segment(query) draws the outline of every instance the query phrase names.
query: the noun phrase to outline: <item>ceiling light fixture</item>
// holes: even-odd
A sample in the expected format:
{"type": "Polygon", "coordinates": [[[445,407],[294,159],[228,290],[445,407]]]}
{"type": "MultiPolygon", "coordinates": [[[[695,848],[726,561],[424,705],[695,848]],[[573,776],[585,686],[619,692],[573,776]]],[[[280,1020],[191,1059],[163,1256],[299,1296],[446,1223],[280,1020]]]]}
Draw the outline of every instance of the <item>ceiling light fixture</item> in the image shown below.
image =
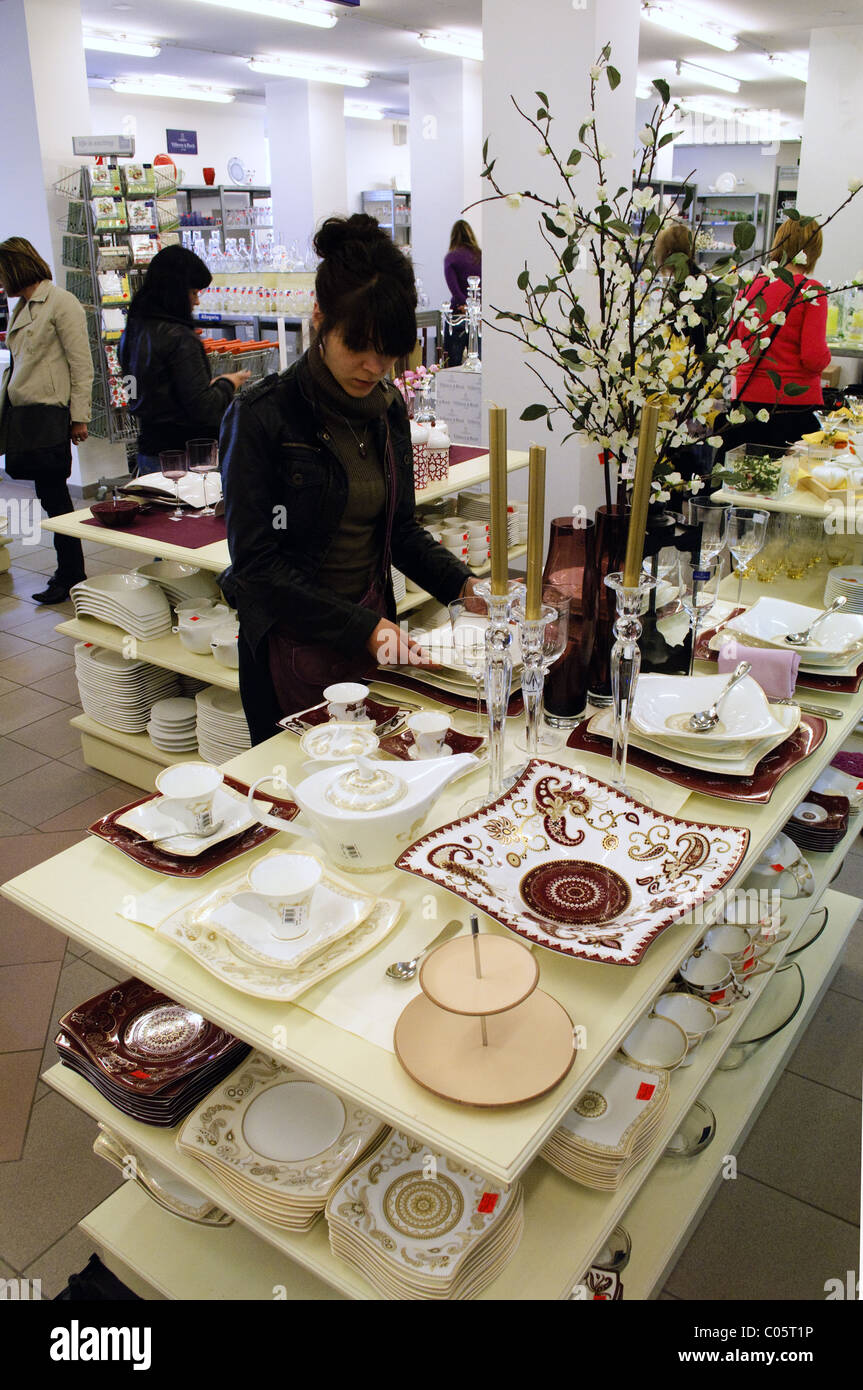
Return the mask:
{"type": "Polygon", "coordinates": [[[101,51],[129,55],[145,58],[155,58],[160,54],[161,48],[154,43],[132,38],[124,35],[112,36],[96,34],[83,34],[83,45],[86,50],[101,51]]]}
{"type": "Polygon", "coordinates": [[[421,45],[430,51],[452,56],[479,61],[483,60],[482,36],[422,33],[417,36],[421,45]]]}
{"type": "Polygon", "coordinates": [[[164,100],[197,100],[223,104],[235,102],[235,93],[203,86],[187,86],[181,78],[161,77],[157,79],[113,79],[109,85],[114,92],[130,95],[159,97],[164,100]]]}
{"type": "Polygon", "coordinates": [[[676,65],[679,77],[687,77],[691,80],[700,82],[707,86],[732,93],[737,93],[740,89],[740,80],[732,77],[684,60],[679,60],[676,65]]]}
{"type": "Polygon", "coordinates": [[[304,0],[285,1],[279,0],[198,0],[199,3],[261,16],[327,29],[334,27],[338,21],[338,16],[330,12],[306,4],[304,0]]]}
{"type": "Polygon", "coordinates": [[[734,51],[738,45],[737,36],[712,23],[700,15],[669,4],[656,4],[649,0],[642,4],[643,18],[675,33],[700,40],[705,43],[729,52],[734,51]]]}
{"type": "Polygon", "coordinates": [[[352,87],[362,88],[368,86],[370,80],[367,75],[342,69],[306,64],[302,60],[265,58],[254,58],[248,61],[249,68],[254,72],[278,77],[295,78],[306,81],[331,83],[352,87]]]}
{"type": "Polygon", "coordinates": [[[354,101],[346,100],[344,104],[344,115],[348,117],[379,121],[384,119],[384,113],[382,109],[368,104],[354,101]]]}
{"type": "Polygon", "coordinates": [[[769,65],[774,72],[786,77],[790,77],[805,83],[808,79],[808,54],[767,54],[769,65]]]}

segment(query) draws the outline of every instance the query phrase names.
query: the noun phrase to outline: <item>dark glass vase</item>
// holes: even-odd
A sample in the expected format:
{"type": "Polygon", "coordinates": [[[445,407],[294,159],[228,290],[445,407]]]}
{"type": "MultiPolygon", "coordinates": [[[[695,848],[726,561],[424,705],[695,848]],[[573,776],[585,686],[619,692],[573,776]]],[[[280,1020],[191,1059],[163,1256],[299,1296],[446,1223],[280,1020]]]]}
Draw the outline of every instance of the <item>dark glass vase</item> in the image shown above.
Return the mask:
{"type": "Polygon", "coordinates": [[[600,506],[596,512],[595,535],[596,585],[597,591],[597,615],[594,645],[588,674],[590,703],[600,706],[611,705],[610,653],[614,641],[613,626],[616,616],[616,602],[614,593],[603,583],[607,574],[622,571],[626,545],[628,522],[628,507],[614,504],[600,506]]]}
{"type": "Polygon", "coordinates": [[[544,699],[547,723],[558,726],[573,725],[584,710],[587,698],[588,673],[593,652],[596,628],[597,582],[594,522],[588,520],[576,525],[571,518],[563,517],[551,521],[550,541],[543,577],[543,588],[554,588],[570,600],[568,636],[565,652],[551,667],[546,677],[544,699]]]}

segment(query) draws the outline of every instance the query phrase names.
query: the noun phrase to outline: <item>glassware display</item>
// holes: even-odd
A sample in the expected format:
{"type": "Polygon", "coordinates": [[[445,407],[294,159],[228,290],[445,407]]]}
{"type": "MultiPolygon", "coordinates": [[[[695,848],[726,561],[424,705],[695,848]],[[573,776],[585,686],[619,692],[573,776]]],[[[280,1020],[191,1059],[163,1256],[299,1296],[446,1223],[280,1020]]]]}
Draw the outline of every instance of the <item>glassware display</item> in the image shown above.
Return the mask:
{"type": "Polygon", "coordinates": [[[708,564],[685,553],[681,553],[679,563],[680,602],[690,620],[691,634],[691,646],[689,676],[693,674],[694,659],[699,627],[703,618],[709,614],[717,601],[723,566],[721,560],[714,560],[708,564]]]}
{"type": "Polygon", "coordinates": [[[188,473],[188,458],[185,450],[176,450],[159,453],[160,470],[165,478],[176,484],[177,488],[177,505],[173,512],[168,513],[167,519],[174,521],[186,520],[186,515],[180,505],[179,483],[188,473]]]}
{"type": "Polygon", "coordinates": [[[207,475],[219,470],[218,441],[209,439],[194,439],[186,442],[186,451],[189,471],[201,475],[205,505],[197,514],[201,516],[215,516],[215,507],[207,501],[207,475]]]}
{"type": "Polygon", "coordinates": [[[532,756],[560,748],[564,741],[564,735],[545,729],[544,688],[547,673],[566,650],[569,621],[569,599],[558,591],[548,588],[543,590],[540,614],[537,619],[527,619],[524,604],[517,600],[513,605],[513,616],[519,627],[522,664],[522,692],[525,704],[525,731],[516,741],[518,747],[524,749],[532,756]]]}
{"type": "Polygon", "coordinates": [[[476,685],[476,715],[474,732],[479,735],[486,731],[482,715],[482,696],[485,678],[486,651],[485,644],[485,621],[479,621],[475,609],[468,606],[469,600],[458,599],[448,605],[453,638],[454,659],[458,667],[465,670],[473,679],[476,685]]]}
{"type": "Polygon", "coordinates": [[[569,601],[569,615],[566,646],[562,655],[547,672],[544,689],[545,722],[552,727],[572,727],[583,713],[587,702],[588,675],[594,646],[597,612],[597,581],[595,551],[595,523],[585,518],[577,523],[570,517],[561,517],[551,521],[549,545],[543,577],[543,586],[567,597],[569,601]]]}
{"type": "MultiPolygon", "coordinates": [[[[653,576],[642,573],[636,586],[624,585],[622,572],[606,575],[604,583],[615,594],[617,615],[614,625],[615,640],[610,660],[612,696],[614,711],[614,733],[611,766],[611,784],[621,791],[629,792],[626,782],[628,743],[632,709],[641,663],[641,655],[638,642],[642,629],[640,620],[656,582],[653,576]]],[[[643,793],[639,792],[637,799],[649,805],[643,793]]]]}
{"type": "Polygon", "coordinates": [[[462,327],[467,323],[468,333],[467,347],[461,365],[464,370],[479,373],[482,369],[480,354],[480,343],[482,323],[482,308],[480,292],[480,276],[468,276],[468,294],[464,308],[454,309],[449,301],[445,301],[441,307],[442,328],[462,327]]]}
{"type": "Polygon", "coordinates": [[[726,546],[730,507],[707,500],[691,499],[688,503],[688,523],[700,527],[700,559],[708,564],[718,557],[726,546]]]}
{"type": "Polygon", "coordinates": [[[743,578],[745,570],[750,562],[761,550],[765,542],[770,514],[765,511],[734,506],[730,510],[728,525],[728,545],[737,563],[738,586],[736,600],[737,606],[741,602],[743,578]]]}

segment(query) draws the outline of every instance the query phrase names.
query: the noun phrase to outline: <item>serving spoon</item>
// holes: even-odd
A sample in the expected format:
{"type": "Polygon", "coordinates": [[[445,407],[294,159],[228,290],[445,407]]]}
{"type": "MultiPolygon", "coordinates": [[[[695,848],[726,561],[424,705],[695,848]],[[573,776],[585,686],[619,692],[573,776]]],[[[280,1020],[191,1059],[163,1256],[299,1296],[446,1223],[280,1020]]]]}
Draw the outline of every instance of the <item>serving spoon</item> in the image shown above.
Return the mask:
{"type": "Polygon", "coordinates": [[[421,960],[433,948],[456,935],[461,928],[462,924],[458,919],[452,919],[442,930],[417,956],[408,961],[397,961],[392,963],[385,972],[388,977],[403,982],[412,980],[416,975],[421,960]]]}
{"type": "Polygon", "coordinates": [[[786,634],[784,638],[785,642],[794,646],[803,646],[807,645],[814,629],[828,617],[845,606],[847,602],[847,596],[839,595],[825,611],[812,622],[808,628],[800,632],[786,634]]]}
{"type": "Polygon", "coordinates": [[[738,664],[726,686],[717,698],[714,704],[707,709],[692,714],[689,720],[689,727],[692,731],[701,733],[711,731],[719,721],[719,707],[733,688],[744,678],[748,675],[751,668],[750,663],[744,661],[738,664]]]}

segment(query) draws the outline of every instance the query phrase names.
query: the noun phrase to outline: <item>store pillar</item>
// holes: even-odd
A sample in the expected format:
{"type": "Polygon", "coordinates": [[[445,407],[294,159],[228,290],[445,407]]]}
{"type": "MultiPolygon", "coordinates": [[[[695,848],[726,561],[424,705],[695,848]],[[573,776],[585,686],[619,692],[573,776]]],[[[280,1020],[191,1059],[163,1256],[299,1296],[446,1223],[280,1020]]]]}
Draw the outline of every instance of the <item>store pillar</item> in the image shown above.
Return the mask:
{"type": "MultiPolygon", "coordinates": [[[[863,107],[860,103],[860,74],[863,69],[863,28],[850,27],[813,29],[811,35],[798,185],[797,206],[802,214],[821,218],[834,210],[848,195],[849,178],[863,179],[863,107]]],[[[816,273],[819,281],[831,281],[834,287],[846,283],[863,268],[863,205],[859,196],[824,232],[823,251],[816,273]]]]}
{"type": "Polygon", "coordinates": [[[347,210],[347,192],[344,121],[344,92],[341,86],[279,78],[266,84],[267,121],[272,179],[273,220],[276,234],[286,244],[296,242],[304,254],[316,228],[325,217],[344,214],[347,210]]]}

